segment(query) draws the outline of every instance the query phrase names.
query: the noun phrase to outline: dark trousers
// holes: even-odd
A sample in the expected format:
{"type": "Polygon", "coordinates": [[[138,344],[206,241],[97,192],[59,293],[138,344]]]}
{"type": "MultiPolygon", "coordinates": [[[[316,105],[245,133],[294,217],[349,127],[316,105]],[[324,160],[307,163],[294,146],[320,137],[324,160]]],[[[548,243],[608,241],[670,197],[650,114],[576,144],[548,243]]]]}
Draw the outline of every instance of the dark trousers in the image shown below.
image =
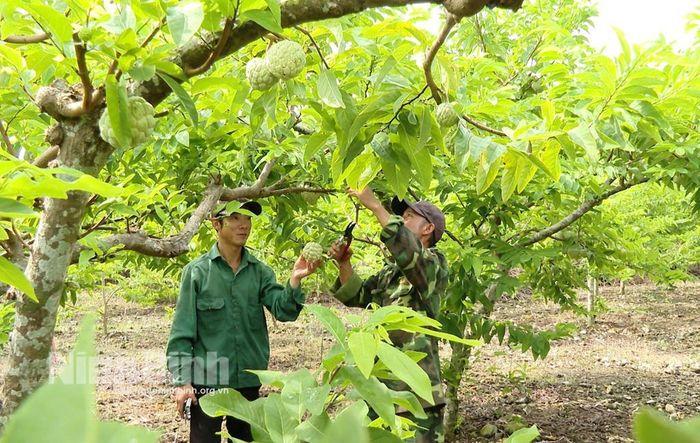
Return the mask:
{"type": "MultiPolygon", "coordinates": [[[[205,414],[198,404],[191,404],[190,433],[190,443],[221,443],[221,436],[215,434],[221,431],[223,417],[211,417],[205,414]]],[[[250,425],[245,422],[230,416],[226,416],[226,427],[228,432],[231,436],[240,440],[249,442],[253,440],[250,425]]],[[[235,389],[251,402],[259,397],[260,385],[259,387],[242,388],[235,389]]],[[[209,388],[199,387],[195,386],[195,395],[198,399],[204,395],[214,391],[209,388]]]]}

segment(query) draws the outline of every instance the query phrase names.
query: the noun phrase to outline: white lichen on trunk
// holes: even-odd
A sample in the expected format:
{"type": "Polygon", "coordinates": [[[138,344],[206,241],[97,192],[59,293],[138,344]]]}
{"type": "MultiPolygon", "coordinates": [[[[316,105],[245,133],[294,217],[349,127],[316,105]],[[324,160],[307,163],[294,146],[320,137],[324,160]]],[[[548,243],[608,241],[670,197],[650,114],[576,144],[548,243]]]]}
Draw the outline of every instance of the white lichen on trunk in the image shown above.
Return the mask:
{"type": "MultiPolygon", "coordinates": [[[[73,191],[68,193],[68,199],[46,199],[25,272],[34,287],[39,304],[21,294],[17,300],[14,326],[10,335],[8,363],[2,386],[2,409],[0,413],[0,427],[25,398],[48,379],[50,368],[51,348],[59,305],[68,268],[71,262],[73,250],[79,236],[82,218],[90,195],[84,192],[73,191]]],[[[95,175],[103,166],[112,149],[97,136],[97,125],[94,117],[86,116],[82,120],[63,123],[65,135],[58,160],[59,166],[68,166],[95,175]]]]}

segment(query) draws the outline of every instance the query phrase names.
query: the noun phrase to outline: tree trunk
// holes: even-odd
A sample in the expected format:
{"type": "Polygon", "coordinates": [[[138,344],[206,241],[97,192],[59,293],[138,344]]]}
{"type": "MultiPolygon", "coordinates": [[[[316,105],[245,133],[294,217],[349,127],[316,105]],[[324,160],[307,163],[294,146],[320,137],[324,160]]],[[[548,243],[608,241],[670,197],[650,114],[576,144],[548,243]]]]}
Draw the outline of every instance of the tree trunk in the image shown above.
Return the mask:
{"type": "MultiPolygon", "coordinates": [[[[76,242],[80,233],[81,222],[90,194],[80,191],[68,192],[68,199],[44,199],[44,206],[25,273],[34,287],[39,304],[21,294],[17,300],[14,326],[10,336],[8,364],[2,389],[3,402],[0,412],[0,426],[4,424],[7,418],[29,394],[48,379],[50,367],[50,354],[59,303],[63,292],[64,282],[76,242]]],[[[94,175],[103,167],[111,151],[111,147],[101,140],[97,132],[96,115],[86,116],[81,119],[62,122],[66,136],[61,146],[58,162],[59,166],[66,166],[94,175]]]]}
{"type": "Polygon", "coordinates": [[[471,347],[462,345],[458,343],[450,343],[452,348],[452,354],[449,365],[450,377],[447,384],[445,416],[444,417],[445,441],[448,442],[455,441],[455,434],[458,426],[459,412],[459,389],[465,370],[468,369],[469,358],[471,353],[471,347]]]}
{"type": "Polygon", "coordinates": [[[598,293],[598,283],[596,278],[589,275],[588,278],[587,308],[588,316],[588,327],[593,326],[595,320],[594,309],[595,301],[597,297],[598,293]]]}

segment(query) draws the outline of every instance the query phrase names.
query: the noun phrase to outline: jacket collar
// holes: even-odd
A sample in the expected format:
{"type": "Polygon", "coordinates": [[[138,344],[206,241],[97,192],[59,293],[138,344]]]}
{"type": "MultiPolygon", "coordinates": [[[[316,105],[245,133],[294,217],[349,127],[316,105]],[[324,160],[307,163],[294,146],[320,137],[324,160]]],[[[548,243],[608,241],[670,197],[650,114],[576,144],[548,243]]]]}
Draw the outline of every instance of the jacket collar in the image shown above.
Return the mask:
{"type": "MultiPolygon", "coordinates": [[[[254,263],[258,263],[260,261],[245,247],[243,247],[240,268],[244,267],[245,265],[254,263]]],[[[210,260],[214,260],[220,257],[223,261],[223,258],[220,253],[217,241],[212,246],[207,254],[210,260]]]]}

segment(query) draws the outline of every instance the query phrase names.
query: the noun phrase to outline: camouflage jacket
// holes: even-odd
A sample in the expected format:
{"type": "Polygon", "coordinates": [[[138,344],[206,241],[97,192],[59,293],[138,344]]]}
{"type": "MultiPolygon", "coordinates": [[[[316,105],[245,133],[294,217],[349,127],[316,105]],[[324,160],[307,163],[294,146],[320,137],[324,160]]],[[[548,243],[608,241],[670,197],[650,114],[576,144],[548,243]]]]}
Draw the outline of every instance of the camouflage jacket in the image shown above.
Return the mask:
{"type": "MultiPolygon", "coordinates": [[[[379,236],[390,252],[393,260],[377,273],[364,281],[355,272],[343,286],[337,280],[333,289],[335,298],[348,306],[357,307],[365,307],[372,302],[382,306],[394,304],[404,306],[423,313],[432,318],[436,318],[439,311],[440,301],[445,292],[448,280],[448,267],[444,255],[435,248],[424,248],[415,234],[405,228],[401,216],[392,216],[379,236]]],[[[440,365],[437,340],[428,336],[400,331],[391,331],[390,336],[393,343],[403,349],[421,352],[428,354],[418,363],[428,375],[432,383],[435,405],[440,405],[445,403],[441,382],[440,365]]],[[[393,381],[385,381],[390,388],[396,390],[408,390],[408,386],[401,382],[393,381]]]]}

